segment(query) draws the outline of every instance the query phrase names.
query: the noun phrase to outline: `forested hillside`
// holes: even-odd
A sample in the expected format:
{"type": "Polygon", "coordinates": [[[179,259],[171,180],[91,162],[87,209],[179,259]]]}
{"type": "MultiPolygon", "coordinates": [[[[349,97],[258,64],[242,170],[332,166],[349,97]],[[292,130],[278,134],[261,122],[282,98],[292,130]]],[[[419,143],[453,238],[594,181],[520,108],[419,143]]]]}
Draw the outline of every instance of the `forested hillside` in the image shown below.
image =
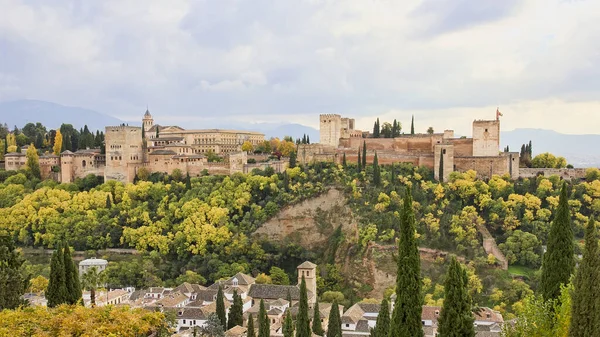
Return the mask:
{"type": "MultiPolygon", "coordinates": [[[[147,180],[125,185],[113,181],[105,182],[91,176],[68,185],[36,180],[25,172],[0,172],[0,232],[8,233],[23,247],[52,247],[65,238],[74,249],[84,251],[111,248],[135,248],[144,254],[110,263],[108,280],[112,285],[141,287],[164,284],[171,285],[191,278],[197,282],[208,282],[232,275],[239,271],[253,274],[266,273],[274,266],[281,267],[291,276],[300,260],[311,259],[320,265],[319,292],[344,291],[348,301],[360,300],[370,289],[369,283],[344,285],[342,260],[367,257],[367,246],[393,244],[397,236],[402,199],[407,186],[412,186],[419,245],[456,254],[468,263],[470,290],[476,303],[494,306],[504,312],[512,312],[515,304],[537,287],[537,271],[558,198],[561,183],[559,177],[528,179],[512,181],[507,177],[494,177],[488,181],[476,180],[475,172],[453,173],[449,182],[442,184],[432,180],[433,173],[425,168],[408,165],[378,166],[338,165],[319,163],[311,166],[290,168],[283,174],[275,174],[271,171],[256,171],[248,175],[188,177],[153,174],[147,180]],[[255,230],[285,207],[324,193],[332,187],[343,190],[349,207],[358,221],[358,235],[347,235],[333,230],[326,249],[308,249],[293,241],[270,242],[253,235],[255,230]],[[484,253],[481,233],[490,232],[511,265],[508,272],[500,269],[495,258],[484,253]]],[[[586,181],[569,182],[570,204],[576,238],[582,238],[587,219],[600,211],[600,171],[590,168],[586,181]]],[[[443,296],[442,274],[446,267],[444,258],[434,259],[424,271],[426,303],[438,303],[443,296]]],[[[30,264],[31,271],[43,275],[48,271],[30,264]]]]}

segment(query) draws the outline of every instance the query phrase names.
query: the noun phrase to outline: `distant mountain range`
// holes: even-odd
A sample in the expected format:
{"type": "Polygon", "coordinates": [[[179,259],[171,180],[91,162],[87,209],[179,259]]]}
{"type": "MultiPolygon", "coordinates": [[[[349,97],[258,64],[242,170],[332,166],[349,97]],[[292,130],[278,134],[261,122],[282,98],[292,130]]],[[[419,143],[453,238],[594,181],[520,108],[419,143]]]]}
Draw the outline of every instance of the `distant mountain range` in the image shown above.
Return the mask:
{"type": "MultiPolygon", "coordinates": [[[[0,123],[7,123],[11,129],[15,126],[21,127],[30,122],[40,122],[50,129],[57,128],[63,123],[68,123],[77,128],[82,128],[85,124],[92,130],[103,130],[106,125],[118,125],[125,123],[132,125],[140,125],[140,122],[129,122],[89,109],[65,106],[50,102],[35,100],[15,100],[17,101],[0,102],[0,123]]],[[[562,134],[552,130],[534,129],[517,129],[501,133],[501,147],[508,145],[511,151],[520,151],[521,145],[532,141],[534,155],[545,152],[549,152],[566,158],[568,162],[577,167],[600,167],[600,135],[591,134],[587,135],[574,135],[562,134]]],[[[267,138],[290,136],[295,139],[307,134],[313,143],[319,141],[319,131],[311,127],[299,124],[267,123],[259,123],[251,124],[235,122],[222,122],[211,125],[203,125],[204,128],[216,128],[248,130],[263,132],[267,138]]]]}

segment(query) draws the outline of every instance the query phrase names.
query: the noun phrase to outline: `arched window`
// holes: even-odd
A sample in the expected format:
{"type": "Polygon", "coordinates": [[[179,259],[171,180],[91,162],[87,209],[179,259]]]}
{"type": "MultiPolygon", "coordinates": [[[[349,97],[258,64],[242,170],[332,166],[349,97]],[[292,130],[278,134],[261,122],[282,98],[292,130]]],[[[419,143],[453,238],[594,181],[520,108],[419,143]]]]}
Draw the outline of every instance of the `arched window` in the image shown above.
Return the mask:
{"type": "Polygon", "coordinates": [[[84,159],[82,162],[82,167],[86,168],[84,167],[86,167],[86,162],[84,159]]]}

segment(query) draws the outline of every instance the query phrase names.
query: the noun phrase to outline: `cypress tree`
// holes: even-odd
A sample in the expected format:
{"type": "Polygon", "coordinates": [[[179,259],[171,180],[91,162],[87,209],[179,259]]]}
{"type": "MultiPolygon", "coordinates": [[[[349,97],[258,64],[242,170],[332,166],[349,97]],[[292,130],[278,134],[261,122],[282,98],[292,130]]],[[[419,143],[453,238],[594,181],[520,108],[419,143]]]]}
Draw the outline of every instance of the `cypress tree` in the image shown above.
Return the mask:
{"type": "Polygon", "coordinates": [[[343,154],[342,163],[343,167],[346,168],[347,166],[346,158],[346,154],[345,153],[343,154]]]}
{"type": "Polygon", "coordinates": [[[75,304],[79,302],[82,298],[82,294],[81,285],[78,272],[74,262],[72,258],[69,246],[65,242],[63,249],[63,260],[65,271],[65,283],[67,291],[67,303],[71,304],[75,304]]]}
{"type": "Polygon", "coordinates": [[[377,137],[375,138],[380,138],[380,134],[381,130],[379,118],[377,118],[377,137]]]}
{"type": "Polygon", "coordinates": [[[394,185],[396,182],[395,168],[394,163],[392,163],[391,168],[391,183],[394,185]]]}
{"type": "Polygon", "coordinates": [[[186,173],[186,190],[190,190],[191,188],[191,178],[189,174],[189,173],[190,172],[186,173]]]}
{"type": "Polygon", "coordinates": [[[216,313],[223,327],[223,329],[226,329],[227,325],[227,319],[225,309],[224,300],[224,296],[222,286],[219,285],[216,301],[216,313]]]}
{"type": "Polygon", "coordinates": [[[307,137],[307,144],[310,144],[310,138],[308,134],[307,137]]]}
{"type": "Polygon", "coordinates": [[[320,313],[318,300],[317,299],[313,308],[313,313],[312,332],[317,335],[322,336],[323,336],[324,332],[322,327],[320,313]]]}
{"type": "Polygon", "coordinates": [[[390,319],[389,304],[387,300],[388,299],[384,299],[381,304],[381,308],[377,317],[376,324],[374,328],[371,333],[371,337],[387,337],[389,333],[390,319]]]}
{"type": "Polygon", "coordinates": [[[230,329],[237,325],[242,326],[243,324],[243,303],[241,298],[242,297],[238,295],[237,290],[234,290],[233,295],[233,302],[229,309],[229,313],[227,325],[227,328],[230,329]]]}
{"type": "Polygon", "coordinates": [[[259,324],[258,337],[269,337],[270,335],[270,324],[265,307],[263,299],[262,298],[260,302],[259,315],[258,322],[259,324]]]}
{"type": "Polygon", "coordinates": [[[573,239],[573,233],[568,203],[567,184],[563,181],[559,202],[553,222],[548,236],[547,245],[547,250],[543,257],[542,268],[542,274],[540,284],[540,290],[542,295],[545,300],[558,299],[560,295],[560,290],[561,284],[568,284],[575,267],[573,239]]]}
{"type": "Polygon", "coordinates": [[[307,144],[306,134],[304,134],[302,140],[302,144],[307,144]]]}
{"type": "Polygon", "coordinates": [[[292,305],[292,299],[290,290],[288,288],[287,295],[287,301],[289,302],[289,306],[291,309],[292,305]]]}
{"type": "Polygon", "coordinates": [[[284,322],[283,327],[283,336],[286,337],[293,337],[294,335],[294,328],[291,311],[288,309],[284,322]]]}
{"type": "Polygon", "coordinates": [[[23,263],[25,262],[20,252],[16,250],[12,238],[8,236],[0,236],[0,311],[7,309],[15,309],[21,305],[25,304],[21,297],[25,292],[29,285],[30,276],[23,275],[22,270],[23,263]]]}
{"type": "Polygon", "coordinates": [[[411,124],[411,135],[414,135],[415,134],[414,125],[414,115],[412,115],[411,124]]]}
{"type": "Polygon", "coordinates": [[[378,164],[378,160],[377,153],[375,153],[373,163],[373,181],[374,185],[379,186],[381,183],[381,177],[380,168],[378,164]]]}
{"type": "Polygon", "coordinates": [[[112,203],[109,195],[107,193],[106,199],[106,203],[105,207],[108,209],[110,209],[112,207],[112,203]]]}
{"type": "Polygon", "coordinates": [[[328,324],[327,331],[327,337],[342,337],[341,326],[341,320],[337,300],[334,300],[329,314],[328,324]]]}
{"type": "Polygon", "coordinates": [[[367,150],[366,141],[363,141],[362,158],[362,166],[366,171],[367,155],[367,150]]]}
{"type": "Polygon", "coordinates": [[[413,201],[410,188],[408,186],[404,200],[404,205],[400,221],[400,230],[397,263],[398,267],[396,285],[396,291],[397,297],[394,308],[390,328],[390,337],[423,337],[421,317],[423,300],[421,291],[422,283],[420,276],[420,264],[418,248],[415,238],[415,219],[413,207],[412,205],[413,201]]]}
{"type": "Polygon", "coordinates": [[[594,220],[591,217],[585,232],[585,246],[582,260],[578,268],[574,281],[574,289],[572,293],[572,306],[569,336],[574,337],[580,337],[597,336],[600,329],[597,319],[600,302],[599,288],[600,275],[599,270],[600,266],[598,252],[598,241],[597,232],[594,220]]]}
{"type": "Polygon", "coordinates": [[[475,337],[474,324],[474,318],[471,309],[471,299],[468,290],[468,277],[466,271],[453,255],[448,269],[444,285],[445,295],[442,309],[438,323],[438,332],[440,337],[475,337]]]}
{"type": "Polygon", "coordinates": [[[304,277],[302,277],[300,288],[300,293],[299,308],[296,319],[296,337],[310,337],[311,333],[309,320],[308,313],[308,302],[306,285],[304,277]]]}
{"type": "Polygon", "coordinates": [[[247,330],[247,337],[256,337],[254,329],[254,320],[252,314],[250,314],[248,319],[247,330]]]}
{"type": "Polygon", "coordinates": [[[376,138],[378,137],[378,128],[377,121],[374,122],[373,131],[373,137],[376,138]]]}
{"type": "Polygon", "coordinates": [[[295,151],[291,151],[293,152],[290,152],[289,161],[289,167],[291,168],[295,168],[297,164],[297,156],[295,151]]]}
{"type": "Polygon", "coordinates": [[[145,139],[145,128],[146,127],[142,126],[142,139],[145,139]]]}
{"type": "Polygon", "coordinates": [[[357,168],[357,172],[360,173],[361,171],[361,150],[359,147],[358,152],[357,168]]]}
{"type": "Polygon", "coordinates": [[[444,181],[444,155],[443,150],[444,149],[440,150],[440,156],[439,173],[439,181],[442,182],[444,181]]]}
{"type": "Polygon", "coordinates": [[[48,307],[55,307],[61,304],[68,302],[68,298],[65,275],[64,258],[62,252],[62,246],[60,242],[51,258],[51,265],[49,281],[46,293],[47,303],[48,307]]]}

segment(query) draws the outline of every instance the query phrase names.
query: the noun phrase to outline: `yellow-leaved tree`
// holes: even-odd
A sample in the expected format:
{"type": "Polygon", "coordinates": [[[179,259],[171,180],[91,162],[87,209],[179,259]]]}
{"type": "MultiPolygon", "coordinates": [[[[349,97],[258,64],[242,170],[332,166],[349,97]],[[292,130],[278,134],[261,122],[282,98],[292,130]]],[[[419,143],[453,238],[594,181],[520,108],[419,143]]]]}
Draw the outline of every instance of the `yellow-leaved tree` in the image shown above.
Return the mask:
{"type": "Polygon", "coordinates": [[[242,145],[241,150],[249,153],[253,151],[254,147],[253,146],[249,141],[245,141],[242,145]]]}
{"type": "Polygon", "coordinates": [[[59,155],[61,151],[62,147],[63,138],[61,133],[60,130],[56,130],[56,133],[54,141],[53,151],[55,155],[59,155]]]}
{"type": "Polygon", "coordinates": [[[41,174],[39,162],[39,156],[35,147],[33,143],[31,143],[26,152],[26,168],[31,171],[31,174],[35,177],[39,179],[41,179],[41,174]]]}

